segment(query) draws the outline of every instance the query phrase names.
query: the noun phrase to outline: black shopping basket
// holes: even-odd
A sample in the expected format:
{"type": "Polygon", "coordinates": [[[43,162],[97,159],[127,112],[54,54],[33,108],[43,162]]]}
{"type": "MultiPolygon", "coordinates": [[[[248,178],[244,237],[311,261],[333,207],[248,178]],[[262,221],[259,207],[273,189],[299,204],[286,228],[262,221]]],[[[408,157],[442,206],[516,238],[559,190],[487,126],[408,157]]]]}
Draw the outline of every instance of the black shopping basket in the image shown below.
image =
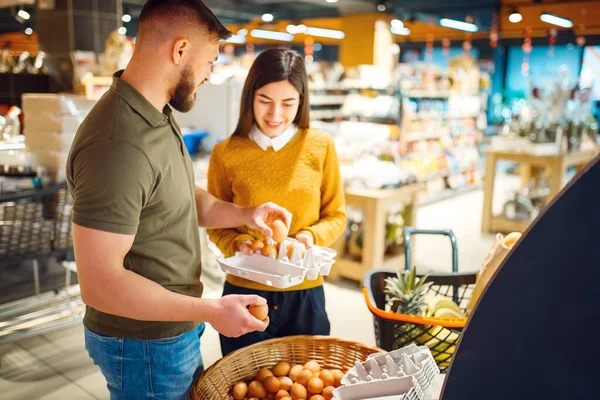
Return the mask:
{"type": "MultiPolygon", "coordinates": [[[[372,312],[377,346],[385,350],[390,351],[403,347],[412,343],[428,346],[440,369],[444,370],[449,364],[463,329],[467,322],[467,318],[437,318],[395,313],[386,310],[385,278],[396,276],[396,270],[379,268],[370,270],[365,274],[363,284],[363,291],[368,308],[372,312]]],[[[411,237],[416,234],[433,235],[445,235],[450,239],[452,247],[452,273],[429,274],[427,281],[432,283],[427,293],[444,296],[454,301],[464,312],[476,281],[476,273],[458,273],[458,256],[456,238],[452,230],[419,230],[405,226],[403,233],[405,250],[405,270],[411,265],[411,237]]],[[[426,274],[417,274],[421,276],[426,274]]]]}

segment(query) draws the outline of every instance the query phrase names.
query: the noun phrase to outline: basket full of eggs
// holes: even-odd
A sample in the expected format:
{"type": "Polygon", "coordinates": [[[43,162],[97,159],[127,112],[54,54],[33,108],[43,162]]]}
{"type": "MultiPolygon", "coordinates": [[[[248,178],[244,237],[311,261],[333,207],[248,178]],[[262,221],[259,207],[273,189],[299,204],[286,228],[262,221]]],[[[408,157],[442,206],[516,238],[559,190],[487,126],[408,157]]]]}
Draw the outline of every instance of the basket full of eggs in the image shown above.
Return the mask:
{"type": "Polygon", "coordinates": [[[367,360],[370,355],[381,352],[381,349],[353,341],[323,336],[292,336],[263,341],[232,352],[208,368],[190,391],[190,400],[226,399],[231,400],[256,399],[273,399],[284,400],[301,399],[328,400],[334,398],[333,391],[341,385],[345,374],[358,363],[367,360]]]}
{"type": "Polygon", "coordinates": [[[289,229],[282,220],[275,220],[270,226],[273,232],[272,238],[268,238],[264,241],[259,239],[254,240],[251,246],[253,254],[246,254],[238,251],[233,257],[218,257],[218,262],[223,272],[277,288],[288,288],[302,283],[305,279],[314,280],[321,275],[325,276],[329,274],[332,266],[335,261],[336,252],[331,249],[319,246],[313,246],[307,249],[304,244],[292,238],[288,237],[289,229]]]}

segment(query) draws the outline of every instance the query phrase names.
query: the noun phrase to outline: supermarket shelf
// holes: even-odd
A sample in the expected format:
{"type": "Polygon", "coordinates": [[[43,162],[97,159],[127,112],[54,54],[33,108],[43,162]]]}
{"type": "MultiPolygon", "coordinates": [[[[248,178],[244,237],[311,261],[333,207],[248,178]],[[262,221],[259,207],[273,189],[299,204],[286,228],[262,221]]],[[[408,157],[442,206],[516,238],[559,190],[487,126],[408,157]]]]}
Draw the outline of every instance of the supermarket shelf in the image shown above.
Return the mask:
{"type": "Polygon", "coordinates": [[[340,110],[311,110],[310,112],[310,116],[312,120],[334,119],[340,117],[342,117],[342,114],[340,110]]]}
{"type": "Polygon", "coordinates": [[[311,106],[337,105],[342,105],[347,97],[346,95],[313,95],[310,100],[311,106]]]}
{"type": "Polygon", "coordinates": [[[439,112],[429,113],[420,112],[422,113],[417,113],[410,118],[412,120],[421,120],[436,119],[459,120],[464,119],[477,118],[479,114],[452,115],[447,112],[439,112]]]}
{"type": "Polygon", "coordinates": [[[442,171],[444,172],[439,172],[428,174],[424,174],[417,177],[417,182],[425,182],[429,181],[433,179],[441,178],[445,178],[451,176],[462,174],[474,168],[478,168],[479,170],[480,165],[470,165],[472,166],[465,167],[461,169],[455,170],[457,169],[442,171]]]}
{"type": "Polygon", "coordinates": [[[420,205],[425,205],[433,203],[439,201],[451,198],[480,189],[483,187],[483,182],[479,182],[472,185],[466,187],[462,187],[457,189],[447,189],[441,192],[431,196],[426,197],[422,197],[419,202],[420,205]]]}
{"type": "Polygon", "coordinates": [[[450,92],[441,92],[425,91],[411,90],[413,91],[408,91],[404,93],[403,93],[406,97],[411,98],[423,98],[438,99],[442,99],[449,98],[450,96],[450,92]]]}
{"type": "Polygon", "coordinates": [[[527,222],[515,220],[510,220],[505,218],[501,216],[496,216],[491,219],[491,231],[494,232],[508,233],[515,232],[525,232],[529,226],[531,222],[527,222]]]}

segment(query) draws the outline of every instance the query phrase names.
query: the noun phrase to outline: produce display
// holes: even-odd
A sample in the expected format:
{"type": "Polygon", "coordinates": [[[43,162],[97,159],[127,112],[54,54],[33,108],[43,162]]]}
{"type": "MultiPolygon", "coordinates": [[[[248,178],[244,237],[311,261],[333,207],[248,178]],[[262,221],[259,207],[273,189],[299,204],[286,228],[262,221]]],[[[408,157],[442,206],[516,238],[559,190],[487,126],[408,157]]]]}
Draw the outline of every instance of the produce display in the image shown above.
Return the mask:
{"type": "Polygon", "coordinates": [[[250,381],[242,381],[235,384],[232,389],[232,394],[235,400],[256,400],[260,399],[279,400],[332,400],[334,388],[339,387],[344,376],[344,372],[338,369],[324,369],[318,362],[311,360],[303,365],[299,364],[293,365],[284,361],[279,362],[270,368],[261,368],[257,373],[254,379],[250,381]]]}

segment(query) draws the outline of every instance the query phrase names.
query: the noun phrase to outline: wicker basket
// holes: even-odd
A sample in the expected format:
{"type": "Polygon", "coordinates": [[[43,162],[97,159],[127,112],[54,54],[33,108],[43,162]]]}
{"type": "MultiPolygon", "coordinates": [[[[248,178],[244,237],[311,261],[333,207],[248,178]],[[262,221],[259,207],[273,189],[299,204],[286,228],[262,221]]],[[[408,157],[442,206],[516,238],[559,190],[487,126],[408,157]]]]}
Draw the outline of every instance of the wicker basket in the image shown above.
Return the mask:
{"type": "Polygon", "coordinates": [[[229,354],[207,369],[190,392],[190,400],[234,400],[230,390],[238,382],[253,379],[260,368],[271,367],[280,361],[285,361],[291,364],[303,364],[310,360],[316,360],[323,368],[332,369],[339,369],[345,372],[354,366],[355,361],[365,361],[370,354],[381,352],[381,349],[352,341],[325,336],[293,336],[284,338],[267,340],[238,350],[229,354]]]}

